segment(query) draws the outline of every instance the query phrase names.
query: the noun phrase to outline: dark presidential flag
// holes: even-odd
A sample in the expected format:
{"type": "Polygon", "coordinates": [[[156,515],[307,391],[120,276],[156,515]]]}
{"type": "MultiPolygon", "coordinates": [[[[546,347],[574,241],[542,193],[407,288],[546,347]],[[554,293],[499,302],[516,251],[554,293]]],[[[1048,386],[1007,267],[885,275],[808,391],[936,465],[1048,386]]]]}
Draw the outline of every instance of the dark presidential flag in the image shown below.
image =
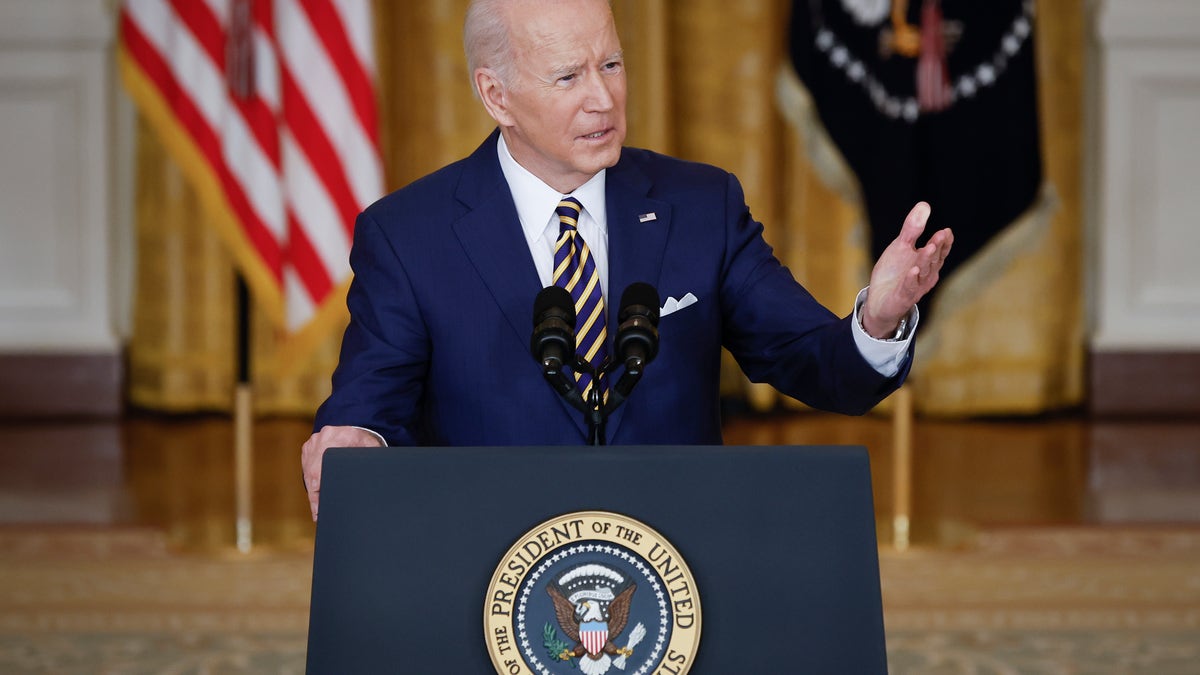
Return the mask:
{"type": "Polygon", "coordinates": [[[907,212],[919,199],[934,205],[928,233],[952,226],[956,242],[942,274],[945,279],[1034,203],[1042,181],[1038,126],[1033,35],[1034,0],[795,0],[791,21],[790,54],[797,74],[809,92],[823,125],[860,183],[876,258],[896,235],[907,212]]]}

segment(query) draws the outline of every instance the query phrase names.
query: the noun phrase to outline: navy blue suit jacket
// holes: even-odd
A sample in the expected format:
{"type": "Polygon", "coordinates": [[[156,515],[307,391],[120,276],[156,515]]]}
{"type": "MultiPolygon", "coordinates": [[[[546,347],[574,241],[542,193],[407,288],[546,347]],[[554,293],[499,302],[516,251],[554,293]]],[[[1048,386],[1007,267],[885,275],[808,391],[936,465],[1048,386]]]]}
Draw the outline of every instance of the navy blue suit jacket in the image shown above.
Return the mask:
{"type": "MultiPolygon", "coordinates": [[[[359,216],[350,260],[355,274],[348,296],[350,318],[331,395],[317,412],[316,425],[355,425],[378,431],[391,445],[480,445],[579,444],[586,441],[585,419],[551,390],[530,352],[533,300],[542,288],[498,161],[495,132],[473,154],[379,200],[359,216]]],[[[607,421],[608,442],[630,444],[720,444],[719,373],[722,346],[729,349],[752,381],[763,381],[816,408],[854,414],[865,412],[900,385],[908,366],[895,378],[883,378],[860,356],[851,333],[850,318],[840,319],[816,302],[772,254],[734,176],[716,168],[627,147],[607,175],[608,287],[613,299],[634,281],[652,284],[663,299],[694,294],[698,302],[660,319],[660,351],[629,399],[607,421]],[[656,217],[643,223],[638,216],[651,213],[656,217]]],[[[616,326],[617,301],[608,300],[608,326],[616,326]]]]}

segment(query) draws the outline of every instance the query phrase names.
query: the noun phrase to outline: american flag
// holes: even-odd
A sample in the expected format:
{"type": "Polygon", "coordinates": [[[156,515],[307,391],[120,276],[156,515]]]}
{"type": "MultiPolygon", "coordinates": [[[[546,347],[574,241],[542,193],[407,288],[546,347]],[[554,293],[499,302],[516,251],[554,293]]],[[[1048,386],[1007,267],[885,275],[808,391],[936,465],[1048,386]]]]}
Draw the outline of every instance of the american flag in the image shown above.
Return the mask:
{"type": "Polygon", "coordinates": [[[350,275],[348,258],[355,215],[383,192],[374,83],[372,8],[369,0],[124,0],[121,7],[119,60],[122,77],[132,97],[201,196],[211,220],[221,231],[258,303],[290,333],[312,326],[329,307],[342,305],[344,286],[350,275]]]}

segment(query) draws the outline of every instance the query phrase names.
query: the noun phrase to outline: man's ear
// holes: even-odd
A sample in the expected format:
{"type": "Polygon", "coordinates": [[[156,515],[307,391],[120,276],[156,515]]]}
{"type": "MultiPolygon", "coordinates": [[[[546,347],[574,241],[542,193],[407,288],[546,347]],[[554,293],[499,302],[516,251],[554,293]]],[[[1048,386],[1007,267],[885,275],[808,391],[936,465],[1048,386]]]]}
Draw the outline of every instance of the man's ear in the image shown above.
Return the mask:
{"type": "Polygon", "coordinates": [[[489,68],[477,68],[474,74],[474,82],[476,90],[488,113],[500,126],[512,126],[512,119],[508,107],[508,100],[506,87],[495,71],[489,68]]]}

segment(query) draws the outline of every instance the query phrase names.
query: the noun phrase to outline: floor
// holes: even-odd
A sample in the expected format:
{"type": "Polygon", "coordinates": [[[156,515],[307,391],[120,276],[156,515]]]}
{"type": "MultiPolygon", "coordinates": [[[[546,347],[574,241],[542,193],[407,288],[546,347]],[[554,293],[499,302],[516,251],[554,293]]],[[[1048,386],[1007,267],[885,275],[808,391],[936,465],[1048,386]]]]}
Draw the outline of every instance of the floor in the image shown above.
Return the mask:
{"type": "MultiPolygon", "coordinates": [[[[855,418],[795,412],[728,418],[727,444],[862,445],[871,455],[888,666],[893,675],[1112,674],[1197,675],[1200,667],[1200,421],[1090,420],[1078,415],[1028,420],[955,421],[917,420],[912,432],[912,546],[901,552],[893,546],[892,420],[884,415],[855,418]]],[[[0,422],[0,672],[66,675],[101,673],[297,673],[305,671],[314,532],[298,471],[298,449],[310,431],[305,420],[259,419],[255,426],[250,550],[238,551],[232,423],[220,416],[170,417],[143,414],[113,421],[0,422]]]]}
{"type": "MultiPolygon", "coordinates": [[[[946,421],[917,419],[913,431],[912,498],[912,543],[920,547],[953,547],[983,529],[1017,526],[1200,524],[1200,422],[1189,420],[1089,420],[1080,415],[1028,420],[946,421]]],[[[181,551],[233,550],[237,539],[232,423],[223,416],[166,416],[140,414],[118,421],[0,422],[0,524],[23,526],[70,525],[150,528],[165,532],[170,546],[181,551]]],[[[309,432],[308,422],[297,419],[263,419],[255,422],[251,537],[255,547],[292,549],[310,547],[314,531],[299,477],[298,449],[309,432]]],[[[893,508],[892,422],[886,415],[851,418],[807,412],[730,416],[725,431],[727,445],[803,444],[866,445],[871,457],[880,544],[890,543],[893,508]]]]}

